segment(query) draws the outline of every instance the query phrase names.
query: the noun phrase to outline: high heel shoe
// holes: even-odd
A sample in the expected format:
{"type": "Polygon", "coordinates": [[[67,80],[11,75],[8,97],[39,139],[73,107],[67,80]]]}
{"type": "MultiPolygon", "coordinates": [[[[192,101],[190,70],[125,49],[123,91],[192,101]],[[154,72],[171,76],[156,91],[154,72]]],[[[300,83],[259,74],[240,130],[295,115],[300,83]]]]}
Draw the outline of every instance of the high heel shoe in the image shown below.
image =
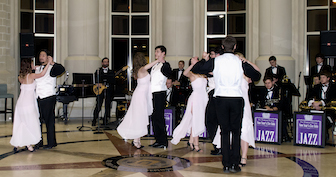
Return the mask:
{"type": "Polygon", "coordinates": [[[140,149],[144,147],[144,146],[139,143],[141,142],[136,142],[132,141],[132,146],[137,147],[135,148],[140,149]]]}
{"type": "Polygon", "coordinates": [[[202,149],[198,148],[198,150],[195,149],[196,146],[199,147],[198,145],[194,145],[194,150],[196,150],[196,152],[203,152],[202,149]]]}
{"type": "MultiPolygon", "coordinates": [[[[246,163],[239,162],[241,163],[238,164],[242,167],[246,166],[246,163]]],[[[247,161],[247,158],[241,158],[241,162],[243,160],[247,161]]]]}
{"type": "Polygon", "coordinates": [[[36,149],[31,146],[28,146],[27,148],[30,152],[34,152],[35,150],[36,149]]]}
{"type": "Polygon", "coordinates": [[[191,143],[190,144],[190,150],[193,151],[195,150],[195,146],[191,143]]]}
{"type": "Polygon", "coordinates": [[[14,153],[18,153],[18,151],[17,147],[14,147],[13,149],[14,153]]]}

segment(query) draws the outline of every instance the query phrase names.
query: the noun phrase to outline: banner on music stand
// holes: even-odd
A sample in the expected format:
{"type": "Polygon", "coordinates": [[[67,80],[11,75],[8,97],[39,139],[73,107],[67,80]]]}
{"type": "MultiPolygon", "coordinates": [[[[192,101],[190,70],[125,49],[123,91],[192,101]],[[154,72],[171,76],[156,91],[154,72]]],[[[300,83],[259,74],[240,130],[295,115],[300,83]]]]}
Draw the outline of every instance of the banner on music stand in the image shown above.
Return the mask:
{"type": "Polygon", "coordinates": [[[255,139],[257,142],[268,143],[281,144],[281,131],[282,115],[281,111],[261,111],[255,110],[257,111],[253,111],[254,123],[254,131],[255,139]]]}

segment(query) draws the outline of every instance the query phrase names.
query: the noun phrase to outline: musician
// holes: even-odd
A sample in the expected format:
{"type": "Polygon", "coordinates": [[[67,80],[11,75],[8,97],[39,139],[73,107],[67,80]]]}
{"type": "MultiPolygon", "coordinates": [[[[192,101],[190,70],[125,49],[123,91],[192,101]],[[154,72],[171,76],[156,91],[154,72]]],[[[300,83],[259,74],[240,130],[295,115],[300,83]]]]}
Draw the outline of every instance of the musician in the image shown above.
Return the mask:
{"type": "MultiPolygon", "coordinates": [[[[330,74],[331,73],[323,71],[325,72],[321,72],[319,76],[320,80],[320,84],[316,85],[313,89],[309,96],[308,100],[308,106],[312,106],[313,108],[317,110],[321,110],[321,106],[325,106],[332,101],[336,101],[336,86],[334,83],[330,82],[330,74]]],[[[329,117],[327,123],[327,130],[332,127],[332,123],[334,122],[335,116],[335,112],[333,111],[326,111],[327,117],[329,117]]]]}
{"type": "MultiPolygon", "coordinates": [[[[40,116],[41,128],[42,132],[42,122],[46,123],[47,133],[47,140],[48,144],[43,149],[50,149],[57,146],[55,131],[55,116],[56,94],[56,78],[64,73],[65,69],[61,64],[56,63],[52,62],[48,69],[46,74],[43,77],[36,79],[36,92],[40,116]]],[[[41,66],[35,66],[35,74],[41,73],[43,69],[48,62],[48,58],[52,57],[50,52],[46,49],[42,49],[39,54],[39,61],[41,62],[41,66]]],[[[43,146],[43,138],[36,146],[35,144],[35,149],[38,149],[43,146]]]]}
{"type": "Polygon", "coordinates": [[[173,97],[173,89],[174,91],[173,86],[173,84],[172,79],[167,79],[166,84],[167,88],[166,97],[166,101],[168,105],[168,106],[175,105],[173,97]]]}
{"type": "Polygon", "coordinates": [[[280,99],[279,87],[276,86],[273,81],[274,81],[272,77],[266,77],[263,79],[265,87],[264,88],[260,90],[260,95],[259,93],[260,98],[259,99],[261,108],[264,108],[268,110],[269,111],[275,111],[279,110],[280,106],[279,97],[280,99]]]}
{"type": "Polygon", "coordinates": [[[109,59],[106,57],[102,59],[102,67],[95,71],[95,84],[97,84],[97,86],[105,86],[106,88],[101,94],[97,95],[96,100],[96,106],[93,115],[92,126],[96,126],[96,124],[101,107],[103,103],[104,98],[105,100],[105,105],[104,124],[105,124],[108,119],[110,119],[111,104],[114,96],[115,76],[114,72],[110,69],[109,68],[109,59]]]}
{"type": "Polygon", "coordinates": [[[272,77],[274,82],[279,86],[281,85],[281,82],[283,78],[286,74],[285,68],[281,66],[277,65],[276,57],[275,56],[271,56],[269,59],[270,67],[266,69],[265,73],[264,78],[268,77],[272,77]]]}
{"type": "Polygon", "coordinates": [[[316,63],[316,65],[310,68],[309,72],[309,76],[312,78],[319,75],[322,72],[327,72],[331,73],[331,66],[327,65],[324,64],[324,58],[325,58],[323,54],[319,53],[318,54],[317,53],[315,57],[316,63]]]}
{"type": "Polygon", "coordinates": [[[173,83],[174,85],[178,85],[182,87],[184,87],[189,86],[190,82],[189,84],[189,79],[185,76],[183,75],[185,63],[183,60],[180,60],[178,63],[178,68],[174,69],[173,69],[172,73],[172,77],[173,83]]]}

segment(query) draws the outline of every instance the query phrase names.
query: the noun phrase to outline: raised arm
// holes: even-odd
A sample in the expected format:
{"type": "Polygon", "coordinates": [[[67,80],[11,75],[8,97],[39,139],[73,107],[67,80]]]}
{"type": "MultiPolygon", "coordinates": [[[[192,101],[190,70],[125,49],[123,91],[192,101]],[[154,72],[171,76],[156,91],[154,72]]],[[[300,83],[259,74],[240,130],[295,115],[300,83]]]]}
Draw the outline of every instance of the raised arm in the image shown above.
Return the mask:
{"type": "Polygon", "coordinates": [[[193,57],[191,60],[191,64],[188,68],[184,70],[183,75],[185,75],[187,77],[191,77],[191,71],[190,73],[191,70],[198,61],[197,57],[193,57]]]}
{"type": "Polygon", "coordinates": [[[244,62],[242,63],[247,63],[251,65],[254,69],[260,72],[260,71],[259,67],[255,64],[251,62],[245,58],[243,57],[238,57],[244,62]]]}
{"type": "Polygon", "coordinates": [[[141,72],[147,71],[149,69],[159,62],[159,60],[156,60],[152,62],[147,64],[147,65],[144,66],[140,68],[141,72]]]}
{"type": "Polygon", "coordinates": [[[36,73],[31,74],[31,77],[34,79],[36,79],[44,76],[46,73],[48,69],[50,64],[51,64],[52,61],[52,57],[48,56],[48,61],[47,65],[46,65],[41,73],[35,74],[36,73]]]}

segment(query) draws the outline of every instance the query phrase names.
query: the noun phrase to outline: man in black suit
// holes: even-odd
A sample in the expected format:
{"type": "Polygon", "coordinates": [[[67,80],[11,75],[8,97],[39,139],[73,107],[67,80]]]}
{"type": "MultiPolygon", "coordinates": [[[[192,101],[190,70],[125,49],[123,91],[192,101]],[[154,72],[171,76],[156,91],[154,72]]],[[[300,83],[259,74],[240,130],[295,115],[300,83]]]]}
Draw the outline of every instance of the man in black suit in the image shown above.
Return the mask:
{"type": "Polygon", "coordinates": [[[268,77],[272,77],[274,82],[279,86],[281,85],[281,82],[283,78],[286,74],[285,68],[281,66],[277,65],[276,58],[275,56],[271,56],[269,59],[269,63],[271,64],[271,67],[267,68],[265,72],[264,78],[268,77]]]}
{"type": "Polygon", "coordinates": [[[265,77],[263,81],[264,81],[265,86],[264,88],[260,90],[260,95],[259,93],[260,99],[259,97],[261,109],[262,108],[264,108],[268,110],[269,111],[275,111],[279,110],[280,106],[279,96],[280,98],[279,90],[279,86],[278,88],[275,84],[274,86],[273,78],[271,77],[265,77]]]}
{"type": "Polygon", "coordinates": [[[319,75],[322,72],[327,72],[331,73],[331,66],[327,65],[324,64],[324,55],[320,53],[318,53],[317,55],[316,53],[315,59],[317,64],[315,66],[311,67],[309,72],[309,76],[312,78],[319,75]]]}
{"type": "Polygon", "coordinates": [[[183,75],[185,62],[182,60],[181,59],[178,63],[178,68],[174,69],[173,68],[172,74],[172,78],[174,86],[175,85],[180,85],[181,87],[185,87],[189,85],[189,81],[187,77],[183,75]]]}
{"type": "Polygon", "coordinates": [[[95,73],[95,84],[102,85],[103,85],[107,87],[101,94],[97,95],[96,100],[96,106],[93,115],[92,126],[96,126],[96,124],[101,107],[103,103],[104,98],[105,100],[105,109],[104,122],[105,124],[108,118],[109,120],[110,116],[111,105],[114,95],[115,75],[113,71],[109,69],[109,59],[106,57],[102,59],[102,67],[98,69],[95,73]]]}
{"type": "MultiPolygon", "coordinates": [[[[313,108],[317,110],[321,110],[321,106],[325,106],[332,101],[336,101],[336,86],[334,83],[330,82],[330,73],[325,71],[321,72],[319,76],[320,80],[320,84],[316,85],[312,90],[309,95],[308,100],[308,106],[312,106],[313,108]]],[[[326,123],[327,129],[326,133],[328,136],[328,129],[331,128],[335,118],[335,112],[333,111],[328,111],[327,109],[326,113],[328,118],[327,125],[326,123]]]]}

